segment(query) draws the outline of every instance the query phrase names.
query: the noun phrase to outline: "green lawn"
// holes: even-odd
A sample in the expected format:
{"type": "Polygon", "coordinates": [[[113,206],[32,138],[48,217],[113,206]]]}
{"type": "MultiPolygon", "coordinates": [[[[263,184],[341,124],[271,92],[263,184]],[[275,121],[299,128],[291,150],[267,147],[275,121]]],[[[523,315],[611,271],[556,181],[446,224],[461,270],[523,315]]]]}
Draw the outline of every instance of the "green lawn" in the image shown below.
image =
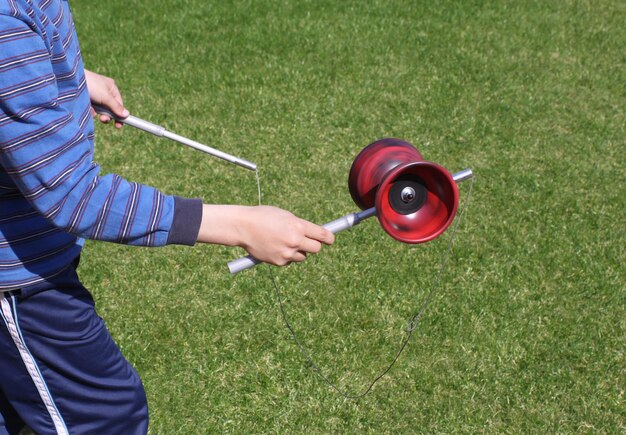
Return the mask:
{"type": "MultiPolygon", "coordinates": [[[[298,349],[282,321],[266,265],[231,278],[225,264],[244,252],[217,246],[171,247],[149,250],[88,241],[80,271],[115,339],[143,378],[150,404],[152,434],[235,433],[411,433],[415,432],[622,433],[626,430],[626,148],[625,144],[626,70],[626,3],[619,1],[315,1],[111,0],[107,2],[71,2],[87,68],[115,78],[132,113],[179,133],[259,164],[264,203],[283,207],[319,224],[356,210],[347,188],[347,175],[355,155],[367,144],[381,137],[400,137],[416,145],[426,159],[440,163],[453,172],[470,166],[476,173],[474,193],[457,235],[454,251],[433,300],[397,366],[361,401],[345,400],[319,379],[298,349]]],[[[403,329],[433,286],[450,234],[428,244],[408,246],[392,240],[373,219],[337,237],[337,243],[306,263],[274,271],[289,316],[302,341],[332,381],[355,394],[391,361],[403,337],[403,329]]],[[[126,127],[122,132],[99,125],[96,156],[103,169],[183,196],[202,197],[206,202],[256,204],[255,174],[181,146],[126,127]]],[[[460,185],[462,201],[470,186],[460,185]]]]}

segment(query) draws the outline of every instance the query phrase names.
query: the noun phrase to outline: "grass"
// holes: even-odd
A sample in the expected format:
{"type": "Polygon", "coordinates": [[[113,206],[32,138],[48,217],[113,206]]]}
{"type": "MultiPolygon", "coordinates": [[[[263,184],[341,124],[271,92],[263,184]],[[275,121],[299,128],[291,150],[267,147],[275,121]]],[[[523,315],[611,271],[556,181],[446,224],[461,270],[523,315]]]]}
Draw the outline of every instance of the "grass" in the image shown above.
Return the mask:
{"type": "MultiPolygon", "coordinates": [[[[170,247],[151,250],[88,242],[80,272],[118,344],[143,378],[151,409],[151,434],[235,432],[394,433],[430,432],[617,433],[626,431],[626,283],[624,273],[626,208],[624,2],[615,1],[312,1],[115,1],[72,3],[86,67],[116,78],[131,112],[177,132],[259,164],[264,202],[288,209],[319,224],[355,210],[345,183],[354,155],[379,137],[400,137],[416,145],[425,157],[455,171],[469,166],[477,173],[474,194],[459,232],[452,258],[431,305],[397,366],[362,401],[349,401],[334,393],[309,367],[282,322],[266,266],[230,278],[225,263],[243,252],[218,246],[170,247]]],[[[330,379],[356,393],[390,361],[401,341],[403,328],[433,286],[449,233],[429,244],[410,246],[392,241],[373,220],[338,236],[337,243],[305,264],[274,271],[295,329],[330,379]]],[[[181,146],[126,128],[121,133],[99,125],[96,156],[103,169],[183,196],[202,197],[206,202],[256,204],[255,175],[181,146]]]]}

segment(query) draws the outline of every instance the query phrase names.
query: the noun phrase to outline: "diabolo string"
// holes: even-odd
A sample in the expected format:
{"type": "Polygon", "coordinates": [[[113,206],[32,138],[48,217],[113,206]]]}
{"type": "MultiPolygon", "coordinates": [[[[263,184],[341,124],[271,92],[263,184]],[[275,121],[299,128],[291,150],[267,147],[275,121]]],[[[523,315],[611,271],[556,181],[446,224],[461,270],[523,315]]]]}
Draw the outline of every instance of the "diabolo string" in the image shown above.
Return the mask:
{"type": "MultiPolygon", "coordinates": [[[[366,384],[362,392],[356,394],[352,394],[347,391],[342,389],[329,379],[300,341],[294,329],[287,316],[282,296],[271,267],[268,265],[269,274],[278,303],[283,321],[300,351],[305,357],[318,375],[323,381],[340,395],[345,398],[351,400],[357,400],[364,397],[372,390],[373,386],[389,372],[394,366],[408,344],[413,333],[416,329],[426,308],[430,303],[440,287],[441,278],[447,268],[452,251],[458,228],[460,224],[472,194],[475,179],[472,177],[468,192],[460,211],[457,215],[446,249],[444,256],[440,264],[433,284],[425,299],[419,307],[416,313],[412,316],[404,330],[405,334],[404,338],[399,348],[391,362],[368,384],[366,384]]],[[[262,204],[260,177],[258,169],[255,170],[258,194],[258,204],[262,204]]]]}

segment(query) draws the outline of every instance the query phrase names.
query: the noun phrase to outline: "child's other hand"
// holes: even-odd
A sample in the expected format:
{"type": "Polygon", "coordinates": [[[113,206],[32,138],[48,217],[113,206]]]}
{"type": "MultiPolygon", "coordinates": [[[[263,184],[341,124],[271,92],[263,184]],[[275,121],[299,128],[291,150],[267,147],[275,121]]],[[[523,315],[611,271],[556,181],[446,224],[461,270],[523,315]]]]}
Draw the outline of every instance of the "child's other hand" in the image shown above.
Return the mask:
{"type": "MultiPolygon", "coordinates": [[[[121,118],[125,118],[130,114],[124,107],[122,98],[119,90],[113,79],[87,70],[85,70],[86,81],[91,102],[105,107],[121,118]]],[[[109,116],[100,114],[98,119],[104,123],[108,123],[111,119],[109,116]]],[[[121,128],[123,124],[119,122],[115,123],[116,128],[121,128]]],[[[96,112],[92,109],[92,115],[97,116],[96,112]]]]}

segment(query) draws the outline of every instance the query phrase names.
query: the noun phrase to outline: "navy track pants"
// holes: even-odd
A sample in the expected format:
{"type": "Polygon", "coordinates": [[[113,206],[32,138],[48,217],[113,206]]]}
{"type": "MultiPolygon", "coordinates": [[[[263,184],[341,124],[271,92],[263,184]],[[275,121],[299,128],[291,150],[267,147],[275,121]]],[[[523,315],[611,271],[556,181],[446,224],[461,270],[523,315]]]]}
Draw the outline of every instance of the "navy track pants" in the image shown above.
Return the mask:
{"type": "Polygon", "coordinates": [[[0,434],[17,434],[25,424],[38,434],[146,434],[148,425],[147,401],[142,383],[137,373],[124,357],[110,335],[103,321],[96,313],[92,296],[80,282],[74,268],[70,268],[50,282],[27,289],[0,293],[0,434]]]}

